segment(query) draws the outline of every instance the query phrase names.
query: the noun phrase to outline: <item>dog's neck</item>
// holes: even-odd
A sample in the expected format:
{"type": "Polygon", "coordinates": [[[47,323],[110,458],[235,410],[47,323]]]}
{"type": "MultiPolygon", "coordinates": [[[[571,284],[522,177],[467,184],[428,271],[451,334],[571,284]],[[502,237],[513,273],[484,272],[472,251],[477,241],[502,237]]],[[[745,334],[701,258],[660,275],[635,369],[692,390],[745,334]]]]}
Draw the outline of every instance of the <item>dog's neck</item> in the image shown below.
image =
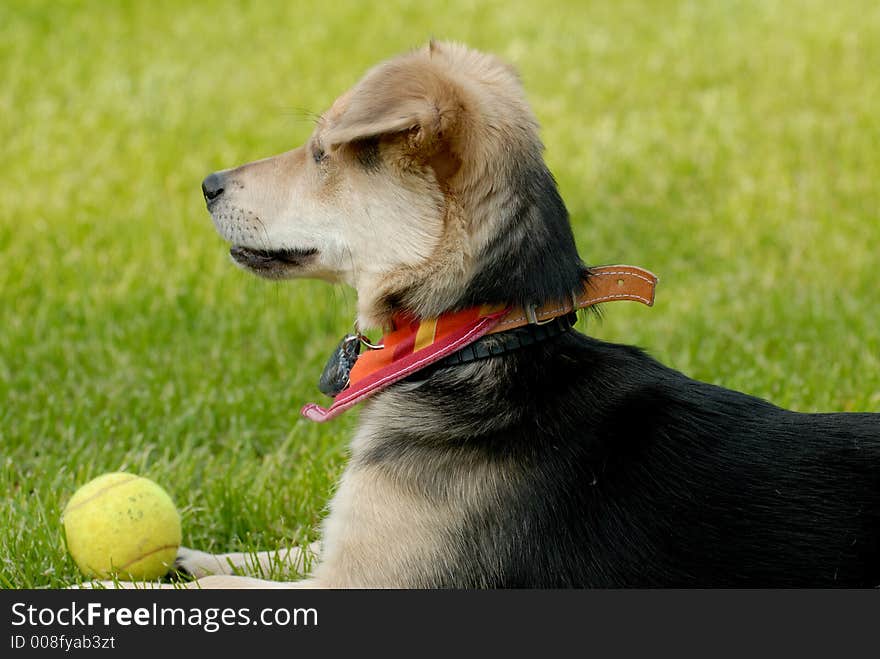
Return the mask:
{"type": "Polygon", "coordinates": [[[345,336],[328,362],[318,384],[321,391],[333,397],[334,403],[326,409],[314,403],[306,405],[302,411],[307,418],[320,422],[326,421],[379,392],[429,367],[459,365],[499,355],[538,343],[567,330],[574,323],[576,310],[613,300],[636,300],[650,306],[653,302],[656,276],[641,267],[617,265],[595,268],[581,290],[570,294],[568,300],[558,300],[544,306],[512,307],[505,305],[472,307],[430,319],[421,319],[407,314],[392,318],[394,328],[383,336],[379,345],[371,345],[361,334],[345,336]],[[364,342],[372,350],[359,356],[353,348],[364,342]],[[491,335],[497,337],[487,342],[481,340],[491,335]]]}
{"type": "Polygon", "coordinates": [[[518,163],[509,171],[492,173],[495,177],[507,180],[489,193],[471,171],[470,182],[461,183],[445,196],[444,231],[430,258],[419,264],[403,266],[382,275],[366,275],[358,281],[358,320],[362,327],[387,328],[394,313],[406,313],[418,318],[434,318],[448,312],[481,305],[528,306],[568,298],[572,292],[580,289],[589,274],[577,252],[567,213],[552,176],[541,159],[537,157],[529,162],[518,163]]]}
{"type": "Polygon", "coordinates": [[[467,225],[463,214],[454,199],[448,199],[444,218],[445,230],[431,257],[421,264],[402,266],[390,273],[364,276],[357,286],[358,301],[357,318],[360,327],[380,328],[387,329],[393,326],[393,316],[407,315],[417,318],[435,318],[455,309],[461,295],[462,282],[469,281],[474,265],[474,257],[469,248],[467,225]]]}

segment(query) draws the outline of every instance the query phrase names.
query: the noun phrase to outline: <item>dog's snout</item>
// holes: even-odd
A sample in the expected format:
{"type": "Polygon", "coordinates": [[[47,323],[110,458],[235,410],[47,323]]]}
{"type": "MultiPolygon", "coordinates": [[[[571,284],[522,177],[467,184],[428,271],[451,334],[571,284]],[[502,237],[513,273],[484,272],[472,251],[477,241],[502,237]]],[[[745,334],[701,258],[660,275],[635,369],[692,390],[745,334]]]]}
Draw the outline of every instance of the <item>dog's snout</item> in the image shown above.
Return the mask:
{"type": "Polygon", "coordinates": [[[216,173],[212,173],[203,180],[202,185],[202,189],[206,202],[210,203],[215,200],[223,194],[225,186],[225,181],[223,175],[216,173]]]}

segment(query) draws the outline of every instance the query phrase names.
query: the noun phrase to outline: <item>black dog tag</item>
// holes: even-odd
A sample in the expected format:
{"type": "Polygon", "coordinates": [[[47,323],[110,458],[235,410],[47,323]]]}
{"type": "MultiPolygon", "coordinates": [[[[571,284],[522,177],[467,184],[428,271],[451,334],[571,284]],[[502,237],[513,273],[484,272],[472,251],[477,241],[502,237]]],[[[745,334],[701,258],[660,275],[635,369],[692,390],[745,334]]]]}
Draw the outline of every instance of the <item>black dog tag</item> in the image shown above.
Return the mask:
{"type": "Polygon", "coordinates": [[[348,386],[350,373],[359,355],[361,343],[358,335],[345,335],[333,352],[326,364],[318,383],[319,391],[331,397],[335,397],[348,386]]]}

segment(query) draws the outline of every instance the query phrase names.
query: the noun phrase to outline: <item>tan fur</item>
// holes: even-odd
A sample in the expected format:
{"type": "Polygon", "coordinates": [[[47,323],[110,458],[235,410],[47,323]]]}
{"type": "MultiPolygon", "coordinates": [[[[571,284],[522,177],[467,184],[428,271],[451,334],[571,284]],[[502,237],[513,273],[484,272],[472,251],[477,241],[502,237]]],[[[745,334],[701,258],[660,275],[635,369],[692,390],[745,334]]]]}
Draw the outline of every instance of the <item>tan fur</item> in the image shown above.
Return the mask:
{"type": "MultiPolygon", "coordinates": [[[[518,476],[516,467],[504,470],[510,480],[498,482],[498,470],[489,470],[483,463],[463,464],[457,461],[455,478],[448,480],[441,493],[431,491],[424,479],[423,464],[398,464],[394,471],[367,462],[367,452],[381,445],[387,432],[386,419],[410,419],[410,429],[419,422],[410,416],[411,408],[402,417],[400,413],[406,404],[392,392],[368,403],[362,413],[360,428],[352,441],[350,464],[342,478],[323,528],[323,538],[327,548],[314,575],[316,582],[329,587],[417,587],[429,585],[418,581],[422,565],[442,565],[445,559],[440,539],[457,533],[464,517],[504,503],[504,497],[514,490],[518,476]]],[[[442,459],[434,467],[445,468],[442,459]]]]}

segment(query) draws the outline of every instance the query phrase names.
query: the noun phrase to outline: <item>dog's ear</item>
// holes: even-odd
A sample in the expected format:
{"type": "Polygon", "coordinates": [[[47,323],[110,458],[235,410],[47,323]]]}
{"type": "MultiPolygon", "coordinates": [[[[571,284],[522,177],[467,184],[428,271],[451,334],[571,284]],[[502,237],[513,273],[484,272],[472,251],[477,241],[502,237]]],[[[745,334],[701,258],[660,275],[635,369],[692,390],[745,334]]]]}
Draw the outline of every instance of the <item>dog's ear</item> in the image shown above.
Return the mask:
{"type": "Polygon", "coordinates": [[[452,83],[433,71],[388,65],[367,75],[353,91],[340,115],[323,134],[322,140],[328,148],[371,138],[392,137],[405,138],[405,146],[414,156],[420,156],[437,171],[438,179],[445,180],[458,168],[453,146],[456,127],[461,121],[462,107],[452,83]]]}
{"type": "Polygon", "coordinates": [[[415,98],[395,99],[390,102],[364,94],[367,98],[354,97],[342,116],[323,136],[323,141],[326,146],[331,147],[366,139],[414,131],[418,131],[420,140],[424,140],[426,136],[436,132],[439,128],[440,118],[436,109],[422,99],[415,98]]]}

